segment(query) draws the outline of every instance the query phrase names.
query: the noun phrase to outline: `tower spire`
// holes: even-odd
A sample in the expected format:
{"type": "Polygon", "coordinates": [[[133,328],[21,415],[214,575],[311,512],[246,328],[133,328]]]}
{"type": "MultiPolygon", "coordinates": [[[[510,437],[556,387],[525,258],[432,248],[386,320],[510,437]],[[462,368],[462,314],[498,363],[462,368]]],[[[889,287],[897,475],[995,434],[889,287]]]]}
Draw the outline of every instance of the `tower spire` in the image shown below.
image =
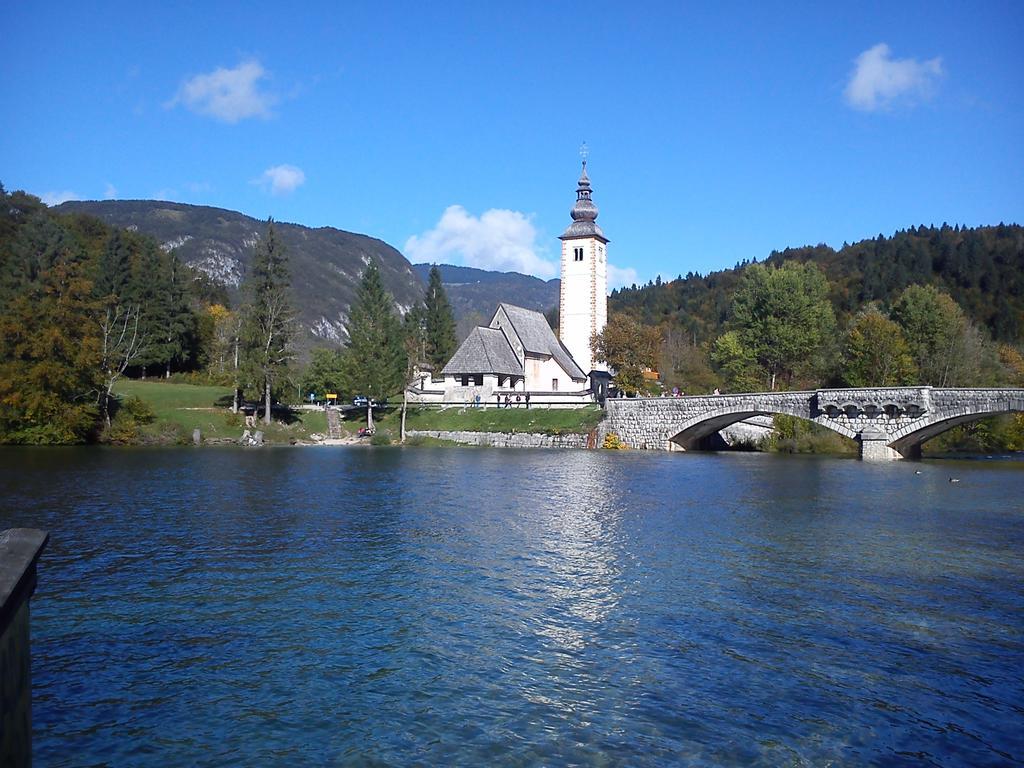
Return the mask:
{"type": "Polygon", "coordinates": [[[592,199],[592,190],[586,166],[589,153],[589,149],[585,142],[580,149],[580,155],[582,159],[582,167],[576,192],[577,199],[570,213],[573,222],[563,234],[560,239],[595,236],[607,242],[602,231],[596,223],[599,211],[592,199]]]}

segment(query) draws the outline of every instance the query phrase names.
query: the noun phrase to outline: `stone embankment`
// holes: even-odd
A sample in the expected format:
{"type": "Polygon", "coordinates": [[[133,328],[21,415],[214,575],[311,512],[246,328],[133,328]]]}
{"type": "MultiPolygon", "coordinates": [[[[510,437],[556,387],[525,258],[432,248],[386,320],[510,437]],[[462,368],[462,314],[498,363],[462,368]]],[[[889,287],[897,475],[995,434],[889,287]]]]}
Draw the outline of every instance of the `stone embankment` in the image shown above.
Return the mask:
{"type": "Polygon", "coordinates": [[[560,434],[556,435],[535,433],[510,433],[459,431],[419,430],[406,432],[408,437],[427,437],[467,445],[509,448],[594,448],[596,437],[592,434],[560,434]]]}

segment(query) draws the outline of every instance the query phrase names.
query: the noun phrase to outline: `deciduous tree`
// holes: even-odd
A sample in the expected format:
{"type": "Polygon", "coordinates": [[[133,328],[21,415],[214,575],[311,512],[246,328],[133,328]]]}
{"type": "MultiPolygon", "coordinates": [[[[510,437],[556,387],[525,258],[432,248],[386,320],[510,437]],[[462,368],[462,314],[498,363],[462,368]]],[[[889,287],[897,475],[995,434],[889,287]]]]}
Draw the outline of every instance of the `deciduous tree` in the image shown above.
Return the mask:
{"type": "Polygon", "coordinates": [[[828,298],[828,283],[820,268],[810,263],[787,262],[777,270],[756,264],[746,267],[732,303],[732,328],[738,332],[739,340],[768,375],[768,384],[773,391],[780,375],[790,381],[795,373],[812,373],[821,366],[820,356],[835,327],[834,313],[828,298]]]}
{"type": "Polygon", "coordinates": [[[304,373],[301,382],[301,387],[304,394],[313,394],[321,397],[329,393],[337,394],[342,392],[344,356],[341,349],[333,349],[319,348],[312,351],[312,358],[304,373]]]}
{"type": "Polygon", "coordinates": [[[907,343],[899,326],[876,309],[872,307],[859,314],[851,325],[845,337],[842,364],[842,375],[844,382],[853,387],[895,386],[909,385],[915,382],[917,371],[907,343]]]}
{"type": "Polygon", "coordinates": [[[911,354],[918,369],[921,383],[937,386],[948,386],[956,361],[956,356],[962,344],[966,323],[962,310],[951,297],[932,286],[911,285],[904,290],[893,307],[892,317],[901,328],[907,340],[911,354]]]}
{"type": "Polygon", "coordinates": [[[643,325],[628,315],[620,313],[613,313],[602,332],[591,337],[591,347],[596,360],[606,362],[614,371],[614,379],[618,388],[630,396],[647,390],[647,383],[644,377],[645,371],[654,369],[657,364],[662,341],[659,329],[643,325]]]}
{"type": "Polygon", "coordinates": [[[764,372],[750,350],[745,347],[737,331],[729,331],[716,339],[711,348],[710,356],[712,361],[721,373],[729,390],[733,392],[748,392],[760,390],[764,378],[764,372]]]}

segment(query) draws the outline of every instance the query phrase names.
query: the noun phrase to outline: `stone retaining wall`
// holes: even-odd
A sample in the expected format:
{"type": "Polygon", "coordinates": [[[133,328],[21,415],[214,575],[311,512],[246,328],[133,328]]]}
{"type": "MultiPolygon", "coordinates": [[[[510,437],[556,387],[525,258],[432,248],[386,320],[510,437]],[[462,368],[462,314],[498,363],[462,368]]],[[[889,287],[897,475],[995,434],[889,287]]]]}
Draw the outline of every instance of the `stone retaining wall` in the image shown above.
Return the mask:
{"type": "Polygon", "coordinates": [[[553,435],[534,433],[515,433],[421,430],[407,431],[407,437],[423,436],[468,445],[508,448],[582,448],[593,447],[593,442],[587,434],[569,434],[553,435]]]}

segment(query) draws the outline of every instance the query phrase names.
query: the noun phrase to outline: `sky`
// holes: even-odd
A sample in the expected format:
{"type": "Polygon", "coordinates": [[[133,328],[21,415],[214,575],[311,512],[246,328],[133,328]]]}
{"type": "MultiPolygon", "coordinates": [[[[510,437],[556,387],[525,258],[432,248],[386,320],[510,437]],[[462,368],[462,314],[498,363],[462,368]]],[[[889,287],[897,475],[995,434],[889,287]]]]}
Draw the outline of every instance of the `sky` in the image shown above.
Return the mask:
{"type": "Polygon", "coordinates": [[[303,3],[288,11],[281,3],[16,3],[0,19],[0,184],[38,195],[51,204],[67,199],[159,199],[238,210],[251,216],[366,233],[396,246],[413,262],[451,263],[554,277],[585,144],[599,223],[608,238],[612,286],[726,268],[789,246],[826,243],[834,247],[917,225],[1024,223],[1024,3],[624,3],[591,1],[571,3],[303,3]]]}

